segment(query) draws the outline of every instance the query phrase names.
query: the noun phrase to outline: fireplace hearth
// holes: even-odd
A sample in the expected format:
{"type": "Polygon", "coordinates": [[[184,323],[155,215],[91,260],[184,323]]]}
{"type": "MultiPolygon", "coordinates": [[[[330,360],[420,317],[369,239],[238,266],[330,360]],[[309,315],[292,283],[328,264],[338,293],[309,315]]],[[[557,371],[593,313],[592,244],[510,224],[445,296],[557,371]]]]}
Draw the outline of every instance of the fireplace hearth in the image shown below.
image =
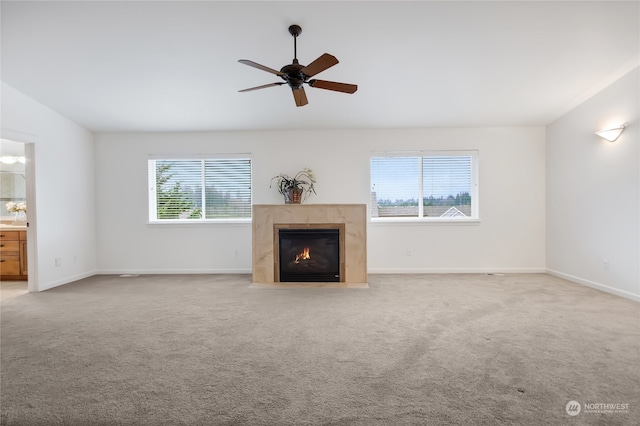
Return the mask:
{"type": "Polygon", "coordinates": [[[314,229],[282,228],[278,230],[279,248],[279,282],[340,282],[340,229],[314,229]]]}

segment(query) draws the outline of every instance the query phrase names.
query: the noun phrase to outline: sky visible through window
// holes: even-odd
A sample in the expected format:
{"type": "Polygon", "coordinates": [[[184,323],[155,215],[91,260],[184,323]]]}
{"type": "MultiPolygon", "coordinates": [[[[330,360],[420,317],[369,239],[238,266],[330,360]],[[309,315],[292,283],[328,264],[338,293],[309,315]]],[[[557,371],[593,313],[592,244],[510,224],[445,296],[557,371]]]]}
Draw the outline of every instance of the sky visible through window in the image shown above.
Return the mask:
{"type": "Polygon", "coordinates": [[[419,161],[420,157],[375,157],[371,159],[371,178],[372,192],[376,192],[377,200],[388,199],[393,202],[397,200],[403,200],[418,199],[419,195],[419,161]]]}

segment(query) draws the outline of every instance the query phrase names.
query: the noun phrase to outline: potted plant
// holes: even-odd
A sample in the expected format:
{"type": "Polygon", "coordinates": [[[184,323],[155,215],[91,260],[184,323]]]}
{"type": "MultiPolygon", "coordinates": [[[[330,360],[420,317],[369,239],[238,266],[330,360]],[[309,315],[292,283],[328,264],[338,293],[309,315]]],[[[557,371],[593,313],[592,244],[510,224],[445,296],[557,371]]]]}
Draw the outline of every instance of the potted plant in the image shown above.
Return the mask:
{"type": "Polygon", "coordinates": [[[275,184],[277,189],[284,197],[286,204],[299,204],[305,201],[311,193],[316,194],[314,187],[316,180],[312,170],[308,168],[305,168],[298,172],[293,178],[286,174],[280,174],[272,178],[270,187],[275,184]]]}

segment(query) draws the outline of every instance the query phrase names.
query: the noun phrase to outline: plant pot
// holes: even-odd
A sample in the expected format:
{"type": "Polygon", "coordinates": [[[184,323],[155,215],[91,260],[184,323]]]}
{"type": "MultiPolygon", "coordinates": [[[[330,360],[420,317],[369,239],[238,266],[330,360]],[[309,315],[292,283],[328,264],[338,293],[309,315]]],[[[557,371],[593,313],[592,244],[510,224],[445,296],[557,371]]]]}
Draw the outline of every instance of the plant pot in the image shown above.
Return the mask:
{"type": "Polygon", "coordinates": [[[301,204],[302,200],[303,190],[302,188],[289,188],[287,192],[284,193],[285,204],[301,204]]]}

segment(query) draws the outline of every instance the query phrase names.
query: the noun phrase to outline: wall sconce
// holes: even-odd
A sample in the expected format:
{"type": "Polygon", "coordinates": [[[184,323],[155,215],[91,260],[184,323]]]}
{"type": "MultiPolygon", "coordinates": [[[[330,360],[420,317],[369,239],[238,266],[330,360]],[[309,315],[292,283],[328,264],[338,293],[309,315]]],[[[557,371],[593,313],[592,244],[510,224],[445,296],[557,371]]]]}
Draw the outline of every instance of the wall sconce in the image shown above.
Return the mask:
{"type": "Polygon", "coordinates": [[[626,123],[619,126],[614,128],[613,128],[602,130],[595,133],[597,135],[610,142],[613,142],[618,139],[618,138],[626,127],[626,123]]]}
{"type": "Polygon", "coordinates": [[[0,157],[0,162],[4,164],[10,164],[8,165],[14,164],[18,162],[22,164],[25,164],[25,157],[7,156],[4,156],[0,157]]]}

